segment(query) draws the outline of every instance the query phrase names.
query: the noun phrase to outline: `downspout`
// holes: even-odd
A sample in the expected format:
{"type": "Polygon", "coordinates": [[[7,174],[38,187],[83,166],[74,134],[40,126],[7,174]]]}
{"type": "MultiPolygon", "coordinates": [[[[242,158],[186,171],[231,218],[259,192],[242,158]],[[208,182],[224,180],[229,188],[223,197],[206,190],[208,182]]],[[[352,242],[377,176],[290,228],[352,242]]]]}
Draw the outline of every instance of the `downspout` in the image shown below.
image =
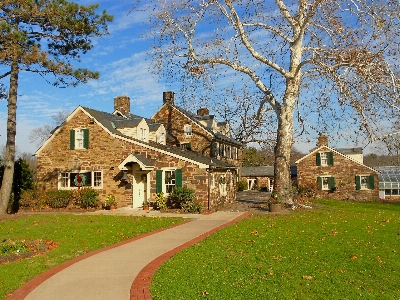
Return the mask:
{"type": "Polygon", "coordinates": [[[210,178],[211,178],[210,174],[211,170],[211,166],[210,168],[206,169],[207,174],[208,186],[208,211],[210,211],[210,198],[211,188],[210,186],[211,182],[210,178]]]}

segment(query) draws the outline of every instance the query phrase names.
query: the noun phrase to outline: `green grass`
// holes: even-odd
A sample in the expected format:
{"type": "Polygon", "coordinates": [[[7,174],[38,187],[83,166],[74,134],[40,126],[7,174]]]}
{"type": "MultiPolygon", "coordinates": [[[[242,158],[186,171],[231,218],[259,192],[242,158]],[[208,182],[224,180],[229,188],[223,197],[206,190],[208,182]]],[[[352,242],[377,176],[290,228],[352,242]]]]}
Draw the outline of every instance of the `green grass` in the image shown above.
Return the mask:
{"type": "Polygon", "coordinates": [[[91,251],[108,246],[133,237],[178,223],[184,220],[179,218],[152,218],[128,216],[94,216],[72,215],[37,215],[29,217],[3,221],[0,222],[0,236],[2,240],[9,239],[37,239],[50,240],[59,243],[55,249],[42,255],[12,263],[0,265],[0,299],[4,299],[8,293],[11,293],[30,279],[43,272],[64,262],[91,251]]]}
{"type": "Polygon", "coordinates": [[[222,230],[193,246],[177,254],[156,272],[151,285],[151,293],[154,300],[203,299],[389,299],[400,299],[400,204],[374,203],[358,203],[331,201],[319,201],[316,209],[293,212],[289,215],[259,215],[253,216],[222,230]]]}

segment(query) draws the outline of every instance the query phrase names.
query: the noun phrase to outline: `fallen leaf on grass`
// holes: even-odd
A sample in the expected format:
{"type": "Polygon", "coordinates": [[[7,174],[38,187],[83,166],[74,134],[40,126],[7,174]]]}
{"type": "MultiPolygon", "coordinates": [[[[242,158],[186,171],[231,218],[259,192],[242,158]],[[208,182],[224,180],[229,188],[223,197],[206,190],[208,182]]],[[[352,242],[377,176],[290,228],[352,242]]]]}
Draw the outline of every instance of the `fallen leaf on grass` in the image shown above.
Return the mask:
{"type": "Polygon", "coordinates": [[[314,278],[311,276],[303,276],[301,277],[305,280],[311,280],[314,278]]]}
{"type": "Polygon", "coordinates": [[[351,255],[350,258],[353,259],[357,259],[359,257],[356,255],[351,255]]]}

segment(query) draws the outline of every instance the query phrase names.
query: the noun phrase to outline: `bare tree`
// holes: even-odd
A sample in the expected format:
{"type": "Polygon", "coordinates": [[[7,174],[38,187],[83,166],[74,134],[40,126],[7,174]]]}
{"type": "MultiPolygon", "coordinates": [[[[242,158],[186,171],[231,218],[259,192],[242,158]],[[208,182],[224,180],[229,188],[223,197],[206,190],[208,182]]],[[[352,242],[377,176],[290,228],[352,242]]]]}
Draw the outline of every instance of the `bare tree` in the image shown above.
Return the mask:
{"type": "Polygon", "coordinates": [[[40,146],[50,137],[51,133],[55,128],[63,123],[69,115],[71,113],[66,110],[64,110],[60,112],[51,116],[53,120],[53,122],[44,124],[42,127],[33,129],[29,135],[29,138],[30,142],[35,143],[39,146],[40,146]]]}
{"type": "MultiPolygon", "coordinates": [[[[284,201],[291,201],[290,158],[295,134],[302,135],[312,132],[323,132],[331,136],[352,132],[356,142],[361,137],[371,139],[382,131],[382,122],[399,113],[398,77],[399,24],[400,6],[398,0],[378,0],[374,1],[356,0],[249,0],[243,1],[217,0],[153,1],[150,21],[153,26],[151,32],[155,35],[154,62],[160,75],[175,80],[183,78],[184,84],[194,86],[193,82],[203,79],[205,83],[197,85],[198,91],[224,84],[236,74],[247,77],[260,95],[256,111],[263,115],[271,109],[276,118],[275,172],[274,177],[284,201]]],[[[207,97],[221,95],[214,89],[216,93],[207,97]]],[[[224,102],[218,96],[214,101],[224,102]]]]}

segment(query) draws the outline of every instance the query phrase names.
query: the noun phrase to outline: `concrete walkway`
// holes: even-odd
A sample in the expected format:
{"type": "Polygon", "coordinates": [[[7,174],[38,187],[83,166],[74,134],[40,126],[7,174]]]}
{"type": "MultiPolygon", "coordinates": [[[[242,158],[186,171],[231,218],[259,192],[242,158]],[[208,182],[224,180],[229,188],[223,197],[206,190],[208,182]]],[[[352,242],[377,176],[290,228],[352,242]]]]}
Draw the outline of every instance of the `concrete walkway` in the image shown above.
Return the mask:
{"type": "MultiPolygon", "coordinates": [[[[119,209],[114,211],[93,212],[89,214],[141,215],[152,217],[164,216],[187,217],[190,221],[183,224],[149,234],[103,249],[87,254],[48,271],[33,279],[15,292],[9,299],[46,300],[62,300],[66,299],[77,300],[105,300],[116,299],[120,300],[148,298],[136,295],[137,291],[131,291],[132,283],[144,267],[171,250],[181,251],[183,245],[190,246],[189,241],[197,241],[218,230],[243,218],[250,213],[221,211],[207,215],[161,214],[159,212],[128,209],[119,209]]],[[[164,261],[160,260],[156,265],[160,265],[164,261]]]]}

